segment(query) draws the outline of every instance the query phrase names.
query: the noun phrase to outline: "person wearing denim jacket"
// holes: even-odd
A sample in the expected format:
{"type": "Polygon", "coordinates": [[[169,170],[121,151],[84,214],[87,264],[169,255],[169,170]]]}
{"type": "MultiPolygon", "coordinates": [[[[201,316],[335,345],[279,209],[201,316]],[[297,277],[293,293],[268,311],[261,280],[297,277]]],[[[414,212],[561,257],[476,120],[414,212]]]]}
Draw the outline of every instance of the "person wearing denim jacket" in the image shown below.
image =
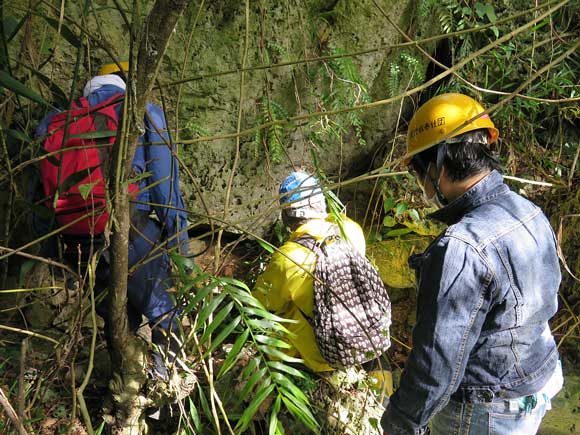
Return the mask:
{"type": "Polygon", "coordinates": [[[550,404],[550,400],[562,387],[562,373],[556,344],[547,322],[557,312],[557,293],[561,279],[555,235],[547,218],[536,205],[510,190],[499,171],[499,164],[491,155],[487,146],[497,138],[497,131],[482,107],[475,100],[460,94],[445,94],[433,98],[418,110],[410,123],[406,161],[422,189],[426,200],[441,208],[430,216],[448,225],[423,254],[412,256],[408,262],[417,274],[417,322],[413,331],[413,348],[406,362],[399,388],[392,397],[381,420],[384,433],[390,435],[423,434],[431,421],[431,435],[535,434],[550,404]]]}

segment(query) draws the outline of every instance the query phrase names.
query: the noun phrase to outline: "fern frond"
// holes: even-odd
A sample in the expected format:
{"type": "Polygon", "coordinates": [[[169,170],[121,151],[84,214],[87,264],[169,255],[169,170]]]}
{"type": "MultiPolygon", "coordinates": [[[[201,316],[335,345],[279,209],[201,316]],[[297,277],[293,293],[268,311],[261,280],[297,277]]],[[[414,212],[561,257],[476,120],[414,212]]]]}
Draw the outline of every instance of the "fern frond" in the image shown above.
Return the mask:
{"type": "Polygon", "coordinates": [[[392,62],[389,67],[389,75],[387,84],[388,88],[389,96],[392,97],[398,95],[400,87],[400,66],[396,63],[392,62]]]}

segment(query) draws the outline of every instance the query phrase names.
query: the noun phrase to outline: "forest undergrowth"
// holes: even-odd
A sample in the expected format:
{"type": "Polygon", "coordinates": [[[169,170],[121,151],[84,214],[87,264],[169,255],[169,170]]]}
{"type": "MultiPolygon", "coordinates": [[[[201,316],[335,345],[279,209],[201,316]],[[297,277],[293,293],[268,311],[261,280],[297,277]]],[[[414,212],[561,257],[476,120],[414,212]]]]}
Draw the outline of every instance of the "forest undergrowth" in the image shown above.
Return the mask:
{"type": "MultiPolygon", "coordinates": [[[[383,271],[393,302],[393,344],[387,355],[396,375],[410,352],[416,300],[406,258],[427,245],[442,229],[425,218],[430,211],[421,200],[416,180],[399,165],[407,122],[414,108],[434,95],[458,91],[475,97],[486,107],[501,133],[492,150],[501,162],[509,187],[541,205],[555,229],[561,250],[563,277],[560,293],[560,309],[551,325],[566,367],[580,367],[580,75],[578,2],[567,0],[540,3],[521,0],[415,0],[410,7],[412,17],[405,29],[399,28],[401,45],[360,48],[355,52],[329,42],[333,24],[340,21],[341,2],[297,2],[304,16],[304,34],[316,41],[296,59],[291,58],[289,46],[257,37],[259,63],[249,66],[246,56],[251,44],[250,29],[264,33],[269,15],[280,10],[241,2],[239,11],[199,1],[176,32],[184,49],[183,62],[159,58],[157,68],[173,80],[156,88],[154,95],[167,107],[180,160],[192,161],[185,147],[211,147],[218,139],[232,141],[231,175],[223,187],[225,204],[207,204],[198,183],[212,178],[182,165],[184,176],[208,212],[191,216],[190,232],[195,266],[186,258],[173,255],[174,296],[181,308],[183,346],[178,376],[166,385],[147,384],[138,392],[144,400],[150,434],[188,434],[379,433],[380,398],[360,369],[318,377],[285,353],[286,320],[266,311],[250,293],[256,278],[274,251],[287,237],[278,222],[270,221],[271,233],[257,235],[250,229],[279,211],[270,205],[243,230],[240,223],[223,218],[236,207],[234,186],[245,183],[245,169],[237,166],[245,152],[264,165],[264,175],[276,167],[292,168],[288,143],[302,133],[310,169],[322,179],[330,199],[340,198],[349,212],[365,229],[371,258],[383,271]],[[235,52],[241,52],[229,70],[200,72],[188,69],[191,43],[203,12],[219,8],[225,23],[234,14],[244,15],[235,52]],[[209,131],[200,119],[183,117],[189,109],[181,92],[203,93],[197,83],[216,83],[215,88],[239,87],[239,101],[233,102],[237,131],[209,131]],[[368,150],[361,163],[341,160],[335,172],[324,171],[330,145],[368,150]],[[361,70],[369,56],[388,49],[395,53],[378,74],[381,82],[367,83],[361,70]],[[391,104],[400,105],[399,116],[390,128],[377,129],[373,110],[391,104]],[[276,73],[290,67],[292,91],[275,94],[276,73]],[[260,71],[263,82],[257,95],[245,95],[244,83],[260,71]],[[429,20],[437,28],[431,35],[423,24],[429,20]]],[[[26,192],[43,152],[34,132],[40,113],[67,106],[80,88],[84,69],[90,70],[97,58],[118,56],[100,19],[114,10],[132,35],[131,58],[138,62],[138,32],[146,32],[144,12],[116,2],[85,2],[80,19],[71,18],[64,2],[32,2],[0,6],[0,57],[4,67],[0,73],[1,206],[5,211],[1,231],[0,362],[0,433],[98,434],[111,432],[115,419],[112,375],[120,368],[111,364],[100,318],[95,313],[94,268],[41,257],[28,228],[32,213],[42,213],[42,202],[32,201],[26,192]],[[74,73],[63,80],[59,71],[64,45],[76,60],[74,73]]],[[[365,2],[373,17],[396,29],[383,1],[365,2]]],[[[137,339],[146,348],[150,339],[146,321],[137,339]]]]}

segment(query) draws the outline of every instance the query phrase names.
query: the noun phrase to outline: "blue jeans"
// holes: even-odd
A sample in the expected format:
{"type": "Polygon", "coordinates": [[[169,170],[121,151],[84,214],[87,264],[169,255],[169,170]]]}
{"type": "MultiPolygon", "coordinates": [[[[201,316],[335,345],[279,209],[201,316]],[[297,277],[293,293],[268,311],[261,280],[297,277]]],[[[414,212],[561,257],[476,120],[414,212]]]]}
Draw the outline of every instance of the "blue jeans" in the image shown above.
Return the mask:
{"type": "MultiPolygon", "coordinates": [[[[127,307],[129,326],[130,330],[135,331],[141,324],[142,315],[146,316],[152,326],[158,325],[165,330],[177,331],[177,315],[174,301],[166,290],[173,285],[170,274],[171,267],[168,255],[156,249],[163,241],[160,228],[154,221],[149,220],[140,231],[144,235],[129,242],[128,262],[130,269],[142,261],[128,277],[127,297],[128,301],[127,307]]],[[[103,261],[99,263],[100,269],[98,274],[97,293],[108,286],[109,274],[109,266],[103,261]]],[[[107,309],[107,302],[105,299],[97,308],[98,313],[107,320],[108,316],[107,309]]]]}
{"type": "Polygon", "coordinates": [[[550,407],[550,399],[544,395],[539,395],[537,402],[531,410],[522,409],[523,398],[507,400],[499,400],[489,403],[462,403],[451,400],[431,421],[431,435],[535,435],[546,412],[550,407]]]}

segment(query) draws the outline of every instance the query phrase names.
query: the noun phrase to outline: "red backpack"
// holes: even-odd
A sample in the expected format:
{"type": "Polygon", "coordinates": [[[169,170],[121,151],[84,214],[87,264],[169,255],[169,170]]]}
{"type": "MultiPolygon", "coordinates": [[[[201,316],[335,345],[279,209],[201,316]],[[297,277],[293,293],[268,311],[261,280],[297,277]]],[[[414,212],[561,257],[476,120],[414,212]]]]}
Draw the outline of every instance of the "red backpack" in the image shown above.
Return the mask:
{"type": "MultiPolygon", "coordinates": [[[[95,106],[90,107],[86,98],[80,98],[74,102],[71,110],[55,114],[48,125],[44,148],[46,153],[61,152],[43,159],[40,164],[40,173],[48,208],[54,210],[57,224],[63,228],[62,233],[68,235],[97,235],[103,233],[109,217],[109,213],[106,201],[106,176],[108,169],[111,146],[115,141],[119,120],[116,108],[123,102],[123,94],[118,94],[95,106]]],[[[135,194],[139,188],[137,184],[129,184],[129,193],[135,194]]]]}

